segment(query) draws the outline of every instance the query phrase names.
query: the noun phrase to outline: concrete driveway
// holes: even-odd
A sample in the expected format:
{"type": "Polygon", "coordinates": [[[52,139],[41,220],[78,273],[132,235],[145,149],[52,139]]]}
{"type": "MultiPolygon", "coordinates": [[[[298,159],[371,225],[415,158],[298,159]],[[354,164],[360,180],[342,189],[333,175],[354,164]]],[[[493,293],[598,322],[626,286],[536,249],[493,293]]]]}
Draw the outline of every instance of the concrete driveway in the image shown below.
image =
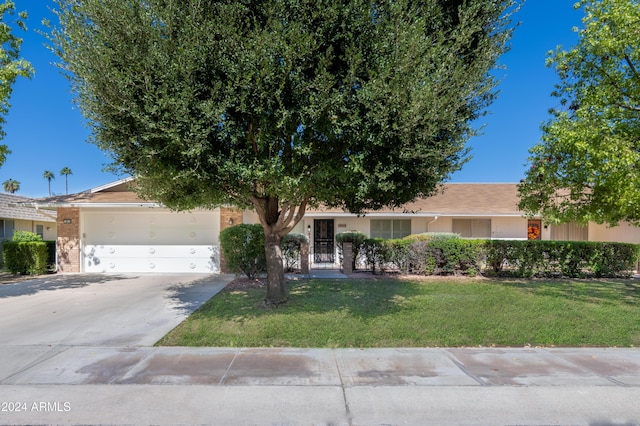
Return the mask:
{"type": "Polygon", "coordinates": [[[60,274],[38,279],[0,285],[0,346],[39,345],[90,346],[151,346],[177,325],[202,304],[225,286],[234,276],[194,274],[157,275],[143,274],[109,275],[99,274],[60,274]]]}

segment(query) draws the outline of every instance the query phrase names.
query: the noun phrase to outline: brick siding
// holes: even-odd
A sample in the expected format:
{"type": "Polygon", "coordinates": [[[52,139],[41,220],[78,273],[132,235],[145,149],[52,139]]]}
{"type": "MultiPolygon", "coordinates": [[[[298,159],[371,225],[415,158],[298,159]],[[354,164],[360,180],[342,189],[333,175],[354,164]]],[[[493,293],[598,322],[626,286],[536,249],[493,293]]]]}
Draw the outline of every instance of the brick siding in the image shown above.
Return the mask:
{"type": "Polygon", "coordinates": [[[59,208],[57,214],[57,261],[58,271],[63,272],[81,272],[80,239],[80,215],[79,208],[59,208]]]}

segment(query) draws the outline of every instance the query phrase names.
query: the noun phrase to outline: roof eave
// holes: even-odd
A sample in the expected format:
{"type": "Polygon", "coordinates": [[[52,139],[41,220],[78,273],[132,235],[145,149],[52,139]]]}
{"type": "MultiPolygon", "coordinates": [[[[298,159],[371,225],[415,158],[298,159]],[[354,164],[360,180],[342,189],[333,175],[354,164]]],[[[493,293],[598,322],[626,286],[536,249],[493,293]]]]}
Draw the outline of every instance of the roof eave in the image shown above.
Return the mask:
{"type": "Polygon", "coordinates": [[[64,203],[51,203],[27,202],[25,203],[17,203],[12,206],[17,207],[15,206],[24,207],[30,207],[38,210],[41,209],[56,210],[60,208],[138,208],[164,208],[165,206],[159,203],[148,203],[144,202],[134,203],[120,203],[116,202],[110,203],[76,203],[72,202],[64,203]]]}
{"type": "MultiPolygon", "coordinates": [[[[404,216],[419,217],[501,217],[525,217],[526,215],[521,212],[502,213],[480,212],[368,212],[359,216],[374,217],[400,217],[404,216]]],[[[346,212],[320,212],[309,211],[305,212],[305,217],[357,217],[357,214],[346,212]]]]}

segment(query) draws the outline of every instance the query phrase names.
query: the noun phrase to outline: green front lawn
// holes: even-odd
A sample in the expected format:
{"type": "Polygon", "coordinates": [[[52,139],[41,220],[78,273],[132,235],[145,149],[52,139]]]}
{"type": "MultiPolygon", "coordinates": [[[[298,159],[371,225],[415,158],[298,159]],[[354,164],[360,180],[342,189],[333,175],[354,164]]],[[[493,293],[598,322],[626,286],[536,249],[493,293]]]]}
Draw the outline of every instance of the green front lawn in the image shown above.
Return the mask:
{"type": "Polygon", "coordinates": [[[627,347],[640,345],[640,280],[511,280],[465,279],[399,280],[389,278],[376,280],[310,280],[290,284],[291,300],[287,306],[271,310],[260,307],[265,289],[247,289],[222,292],[211,299],[200,309],[160,341],[157,345],[180,346],[290,347],[394,347],[525,346],[614,346],[627,347]]]}

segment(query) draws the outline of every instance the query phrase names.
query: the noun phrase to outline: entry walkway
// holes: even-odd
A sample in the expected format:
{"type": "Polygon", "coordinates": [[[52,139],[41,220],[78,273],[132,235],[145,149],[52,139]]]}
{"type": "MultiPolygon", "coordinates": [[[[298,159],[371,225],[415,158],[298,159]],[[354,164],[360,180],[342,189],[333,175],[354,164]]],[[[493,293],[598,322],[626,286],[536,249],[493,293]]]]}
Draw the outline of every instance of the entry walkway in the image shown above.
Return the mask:
{"type": "Polygon", "coordinates": [[[312,278],[313,279],[344,279],[349,278],[338,269],[311,269],[308,274],[286,274],[286,278],[291,280],[306,279],[312,278]]]}

